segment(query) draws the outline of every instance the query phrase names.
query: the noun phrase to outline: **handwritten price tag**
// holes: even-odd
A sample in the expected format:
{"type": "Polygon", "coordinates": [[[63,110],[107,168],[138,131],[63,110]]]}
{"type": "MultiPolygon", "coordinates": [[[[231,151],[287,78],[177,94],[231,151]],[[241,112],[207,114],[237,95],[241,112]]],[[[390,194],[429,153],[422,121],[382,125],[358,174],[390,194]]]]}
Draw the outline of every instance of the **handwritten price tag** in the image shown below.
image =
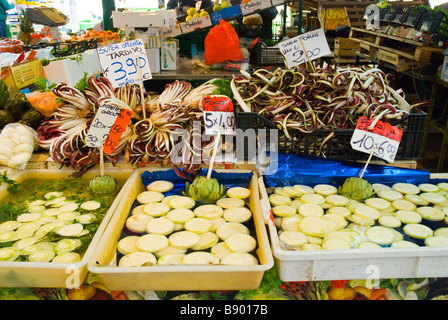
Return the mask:
{"type": "Polygon", "coordinates": [[[324,30],[321,28],[300,35],[290,39],[278,43],[278,47],[284,58],[287,68],[297,66],[308,61],[308,56],[310,61],[317,59],[317,58],[331,54],[331,51],[325,36],[324,30]]]}
{"type": "Polygon", "coordinates": [[[138,65],[140,65],[142,81],[152,79],[152,76],[144,45],[141,39],[135,39],[137,40],[128,41],[116,44],[100,47],[97,50],[103,74],[107,78],[108,78],[114,87],[119,87],[127,83],[131,84],[138,83],[139,79],[138,65]],[[137,57],[139,61],[137,62],[137,57]]]}
{"type": "Polygon", "coordinates": [[[373,119],[368,119],[365,117],[361,117],[358,122],[351,139],[351,145],[353,149],[370,154],[374,146],[375,148],[372,155],[385,160],[391,163],[394,162],[399,146],[403,131],[389,124],[378,121],[373,130],[369,130],[369,127],[373,121],[373,119]]]}
{"type": "Polygon", "coordinates": [[[235,135],[235,122],[234,107],[231,99],[225,96],[217,96],[208,96],[204,97],[201,101],[201,105],[203,110],[204,121],[206,129],[206,134],[210,135],[214,135],[219,132],[224,135],[235,135]]]}
{"type": "Polygon", "coordinates": [[[132,111],[120,108],[115,106],[105,104],[100,106],[94,118],[87,134],[86,143],[88,147],[95,147],[99,148],[103,143],[103,149],[106,154],[111,154],[116,148],[122,135],[130,121],[133,115],[132,111]]]}

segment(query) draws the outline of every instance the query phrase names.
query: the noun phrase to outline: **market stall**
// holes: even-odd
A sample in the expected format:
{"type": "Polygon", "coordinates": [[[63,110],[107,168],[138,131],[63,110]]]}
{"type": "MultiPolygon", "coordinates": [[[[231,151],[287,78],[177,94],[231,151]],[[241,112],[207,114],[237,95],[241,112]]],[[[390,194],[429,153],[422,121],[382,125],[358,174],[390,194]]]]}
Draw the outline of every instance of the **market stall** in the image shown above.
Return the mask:
{"type": "MultiPolygon", "coordinates": [[[[233,300],[416,300],[447,299],[448,179],[441,160],[436,171],[420,159],[426,151],[431,121],[437,112],[424,84],[419,92],[401,77],[438,66],[447,42],[442,32],[421,31],[415,26],[405,32],[404,18],[375,30],[367,29],[347,12],[362,12],[363,5],[300,2],[299,10],[315,8],[316,18],[299,31],[286,33],[287,14],[283,12],[283,39],[262,39],[262,13],[276,7],[286,9],[297,4],[283,1],[252,0],[235,3],[218,2],[214,8],[188,10],[185,15],[177,15],[175,10],[114,10],[111,15],[114,31],[97,27],[68,35],[58,28],[67,24],[67,16],[55,8],[35,7],[19,12],[21,34],[1,42],[0,125],[0,299],[71,300],[233,300]],[[349,34],[330,43],[336,29],[349,27],[349,34]],[[365,59],[337,60],[338,53],[365,59]],[[44,27],[46,34],[32,30],[36,24],[44,27]]],[[[411,13],[409,9],[390,4],[378,12],[411,13]]]]}

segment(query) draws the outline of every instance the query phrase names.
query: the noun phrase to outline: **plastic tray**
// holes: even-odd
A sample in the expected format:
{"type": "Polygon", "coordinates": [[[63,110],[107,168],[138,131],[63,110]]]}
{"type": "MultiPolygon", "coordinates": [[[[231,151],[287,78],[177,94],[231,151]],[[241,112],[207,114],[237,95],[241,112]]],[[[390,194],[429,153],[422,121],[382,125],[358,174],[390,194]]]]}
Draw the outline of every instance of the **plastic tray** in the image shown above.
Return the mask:
{"type": "MultiPolygon", "coordinates": [[[[74,263],[60,263],[26,262],[22,261],[16,262],[0,262],[0,287],[52,287],[56,288],[79,287],[83,282],[87,274],[87,264],[100,238],[119,203],[123,195],[127,185],[126,181],[131,174],[133,170],[111,169],[104,172],[118,179],[122,187],[102,221],[86,251],[82,257],[81,261],[74,263]]],[[[54,169],[28,169],[11,176],[11,179],[21,182],[30,179],[69,179],[69,175],[73,173],[73,170],[67,169],[54,170],[54,169]]],[[[99,170],[91,169],[79,179],[88,180],[99,174],[99,170]]],[[[8,195],[5,185],[0,188],[0,200],[8,195]]]]}
{"type": "MultiPolygon", "coordinates": [[[[347,129],[335,130],[333,136],[327,140],[331,130],[321,129],[316,130],[311,133],[302,133],[297,130],[289,130],[290,138],[286,136],[282,130],[278,130],[275,124],[257,113],[251,112],[242,112],[238,106],[235,112],[237,128],[244,130],[253,129],[257,132],[261,129],[266,129],[266,138],[267,142],[275,143],[275,141],[270,141],[271,130],[277,130],[278,141],[277,145],[278,151],[282,153],[321,156],[326,158],[350,160],[363,160],[367,159],[369,155],[355,150],[350,147],[350,141],[353,134],[353,129],[347,129]],[[327,142],[321,147],[323,141],[327,142]]],[[[425,127],[426,113],[412,113],[400,120],[403,129],[403,133],[395,160],[407,160],[418,159],[420,155],[420,147],[424,132],[425,127]]],[[[243,156],[247,159],[247,150],[243,156]]],[[[393,125],[398,125],[398,123],[390,123],[393,125]]]]}
{"type": "MultiPolygon", "coordinates": [[[[400,278],[447,277],[448,251],[446,247],[432,248],[427,247],[413,248],[395,248],[332,250],[306,251],[291,251],[283,250],[280,246],[277,230],[272,219],[271,209],[263,179],[259,177],[260,197],[265,222],[268,226],[274,260],[279,272],[279,276],[282,281],[314,281],[381,278],[381,279],[400,278]]],[[[431,175],[431,178],[448,178],[448,174],[431,175]]]]}
{"type": "Polygon", "coordinates": [[[251,54],[251,59],[253,64],[260,65],[284,65],[284,60],[283,56],[278,48],[270,48],[266,47],[260,43],[257,43],[254,49],[251,54]]]}
{"type": "MultiPolygon", "coordinates": [[[[88,270],[98,275],[102,282],[111,290],[164,290],[168,291],[179,290],[230,290],[257,289],[265,271],[273,267],[274,262],[260,207],[257,175],[254,171],[250,184],[251,194],[249,205],[253,214],[258,246],[257,255],[261,264],[253,266],[196,265],[192,266],[184,265],[137,267],[117,267],[115,262],[116,256],[116,244],[121,235],[123,227],[137,195],[145,190],[140,175],[145,171],[161,171],[166,169],[141,168],[136,170],[129,179],[129,185],[119,206],[107,229],[103,235],[88,265],[88,270]]],[[[216,170],[216,172],[228,173],[251,172],[240,170],[232,170],[222,171],[216,170]]]]}

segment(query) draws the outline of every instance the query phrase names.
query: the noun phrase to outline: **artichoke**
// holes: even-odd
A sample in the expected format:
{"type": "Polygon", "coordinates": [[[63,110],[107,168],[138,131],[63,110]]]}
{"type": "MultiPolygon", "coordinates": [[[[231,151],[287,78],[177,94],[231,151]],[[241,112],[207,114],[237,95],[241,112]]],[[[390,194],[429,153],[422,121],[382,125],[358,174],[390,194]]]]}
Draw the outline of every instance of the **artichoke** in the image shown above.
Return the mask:
{"type": "Polygon", "coordinates": [[[0,110],[0,129],[3,129],[7,124],[15,122],[12,116],[7,112],[3,110],[0,110]]]}
{"type": "Polygon", "coordinates": [[[43,116],[40,112],[33,108],[25,112],[22,116],[20,122],[34,129],[37,129],[42,122],[43,120],[43,116]]]}
{"type": "Polygon", "coordinates": [[[374,191],[373,187],[367,180],[357,177],[348,177],[344,182],[342,186],[339,186],[338,190],[339,194],[358,201],[363,201],[369,198],[373,197],[374,191]]]}
{"type": "Polygon", "coordinates": [[[89,184],[88,191],[96,195],[112,195],[116,193],[119,189],[120,188],[119,183],[117,179],[109,175],[103,175],[101,176],[97,176],[92,179],[89,184]]]}
{"type": "Polygon", "coordinates": [[[217,179],[212,178],[208,179],[204,176],[197,176],[191,185],[187,181],[185,190],[183,193],[184,195],[189,197],[196,201],[207,203],[214,203],[218,200],[224,197],[226,193],[226,189],[224,185],[220,184],[217,179]]]}

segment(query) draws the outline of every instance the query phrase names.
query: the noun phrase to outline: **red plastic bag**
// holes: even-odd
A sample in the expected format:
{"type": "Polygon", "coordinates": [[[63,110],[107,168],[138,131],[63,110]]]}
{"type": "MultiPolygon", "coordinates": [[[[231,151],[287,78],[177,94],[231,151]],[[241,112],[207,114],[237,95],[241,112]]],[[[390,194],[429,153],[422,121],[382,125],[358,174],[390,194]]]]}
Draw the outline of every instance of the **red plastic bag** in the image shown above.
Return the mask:
{"type": "Polygon", "coordinates": [[[210,65],[227,61],[227,60],[236,61],[242,59],[242,54],[239,47],[239,38],[233,26],[227,22],[221,19],[218,25],[212,28],[211,28],[204,41],[204,61],[206,65],[210,65]]]}

